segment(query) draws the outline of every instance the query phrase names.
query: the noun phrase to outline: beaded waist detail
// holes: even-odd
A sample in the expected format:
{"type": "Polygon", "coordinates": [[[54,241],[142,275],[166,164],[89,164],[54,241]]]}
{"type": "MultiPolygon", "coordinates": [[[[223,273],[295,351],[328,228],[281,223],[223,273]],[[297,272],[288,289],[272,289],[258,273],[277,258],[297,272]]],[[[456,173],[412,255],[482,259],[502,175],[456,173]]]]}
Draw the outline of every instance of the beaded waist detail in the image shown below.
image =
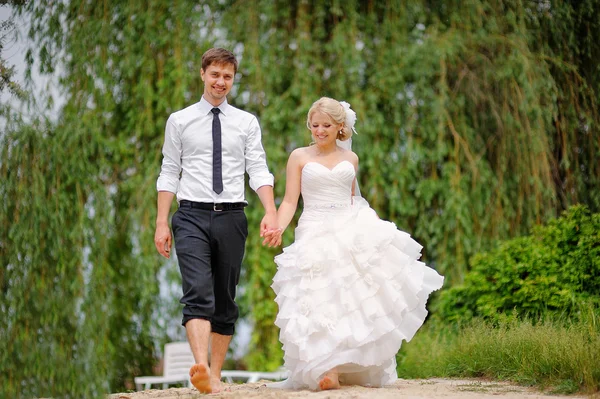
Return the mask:
{"type": "Polygon", "coordinates": [[[324,209],[347,208],[351,206],[353,204],[349,203],[313,203],[311,204],[306,204],[304,205],[304,209],[324,209]]]}

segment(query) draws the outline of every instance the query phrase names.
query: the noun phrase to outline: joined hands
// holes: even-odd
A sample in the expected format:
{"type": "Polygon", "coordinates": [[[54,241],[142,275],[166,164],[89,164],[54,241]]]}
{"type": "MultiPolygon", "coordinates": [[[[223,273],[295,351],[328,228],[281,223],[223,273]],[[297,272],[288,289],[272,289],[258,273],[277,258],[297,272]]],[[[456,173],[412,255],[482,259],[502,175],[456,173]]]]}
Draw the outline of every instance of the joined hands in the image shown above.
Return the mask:
{"type": "Polygon", "coordinates": [[[282,241],[282,234],[284,229],[280,227],[271,229],[261,231],[261,235],[264,239],[262,244],[263,246],[267,245],[269,247],[275,247],[281,245],[282,241]]]}
{"type": "Polygon", "coordinates": [[[268,211],[263,218],[261,222],[260,229],[260,237],[264,237],[263,238],[262,246],[275,247],[280,245],[282,241],[281,237],[284,229],[279,226],[277,215],[277,211],[268,211]]]}

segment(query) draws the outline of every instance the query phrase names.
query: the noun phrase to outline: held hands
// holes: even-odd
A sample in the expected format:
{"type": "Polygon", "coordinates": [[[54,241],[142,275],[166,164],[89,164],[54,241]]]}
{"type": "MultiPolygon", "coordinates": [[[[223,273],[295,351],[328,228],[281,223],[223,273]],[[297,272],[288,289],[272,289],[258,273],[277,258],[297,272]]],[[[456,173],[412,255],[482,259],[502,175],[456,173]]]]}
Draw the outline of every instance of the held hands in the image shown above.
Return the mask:
{"type": "Polygon", "coordinates": [[[277,216],[276,212],[266,213],[261,222],[260,231],[260,236],[264,238],[262,245],[272,247],[279,246],[282,241],[281,235],[282,236],[283,229],[278,226],[277,220],[277,216]]]}
{"type": "Polygon", "coordinates": [[[172,238],[170,228],[169,230],[168,224],[157,224],[154,241],[155,242],[155,246],[157,250],[162,256],[166,258],[170,258],[170,251],[172,242],[172,238]]]}
{"type": "Polygon", "coordinates": [[[265,245],[267,245],[270,247],[275,247],[280,245],[282,241],[282,234],[284,230],[283,228],[279,227],[278,228],[270,230],[265,231],[261,236],[264,237],[263,243],[263,247],[265,245]]]}

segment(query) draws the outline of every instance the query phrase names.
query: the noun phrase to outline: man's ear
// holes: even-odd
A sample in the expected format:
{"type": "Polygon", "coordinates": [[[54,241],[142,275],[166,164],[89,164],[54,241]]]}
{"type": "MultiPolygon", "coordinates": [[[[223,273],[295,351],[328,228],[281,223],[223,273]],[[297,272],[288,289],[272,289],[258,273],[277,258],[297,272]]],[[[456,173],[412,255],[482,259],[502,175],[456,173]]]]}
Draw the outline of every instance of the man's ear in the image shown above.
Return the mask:
{"type": "Polygon", "coordinates": [[[205,73],[202,67],[200,70],[201,79],[204,83],[204,73],[205,73]]]}

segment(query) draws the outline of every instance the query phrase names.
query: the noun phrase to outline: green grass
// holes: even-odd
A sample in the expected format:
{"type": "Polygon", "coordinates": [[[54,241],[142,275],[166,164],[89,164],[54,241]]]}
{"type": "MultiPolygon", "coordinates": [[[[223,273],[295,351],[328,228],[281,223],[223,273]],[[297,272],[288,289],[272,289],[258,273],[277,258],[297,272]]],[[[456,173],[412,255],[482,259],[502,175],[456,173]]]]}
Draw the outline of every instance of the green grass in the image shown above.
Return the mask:
{"type": "Polygon", "coordinates": [[[476,320],[463,327],[445,326],[440,323],[427,323],[411,342],[404,345],[398,357],[398,370],[400,378],[459,377],[481,377],[500,380],[510,380],[522,385],[535,386],[553,393],[567,394],[576,392],[595,393],[600,391],[600,319],[598,312],[590,311],[588,315],[577,321],[549,321],[534,323],[530,320],[505,322],[496,325],[476,320]]]}

